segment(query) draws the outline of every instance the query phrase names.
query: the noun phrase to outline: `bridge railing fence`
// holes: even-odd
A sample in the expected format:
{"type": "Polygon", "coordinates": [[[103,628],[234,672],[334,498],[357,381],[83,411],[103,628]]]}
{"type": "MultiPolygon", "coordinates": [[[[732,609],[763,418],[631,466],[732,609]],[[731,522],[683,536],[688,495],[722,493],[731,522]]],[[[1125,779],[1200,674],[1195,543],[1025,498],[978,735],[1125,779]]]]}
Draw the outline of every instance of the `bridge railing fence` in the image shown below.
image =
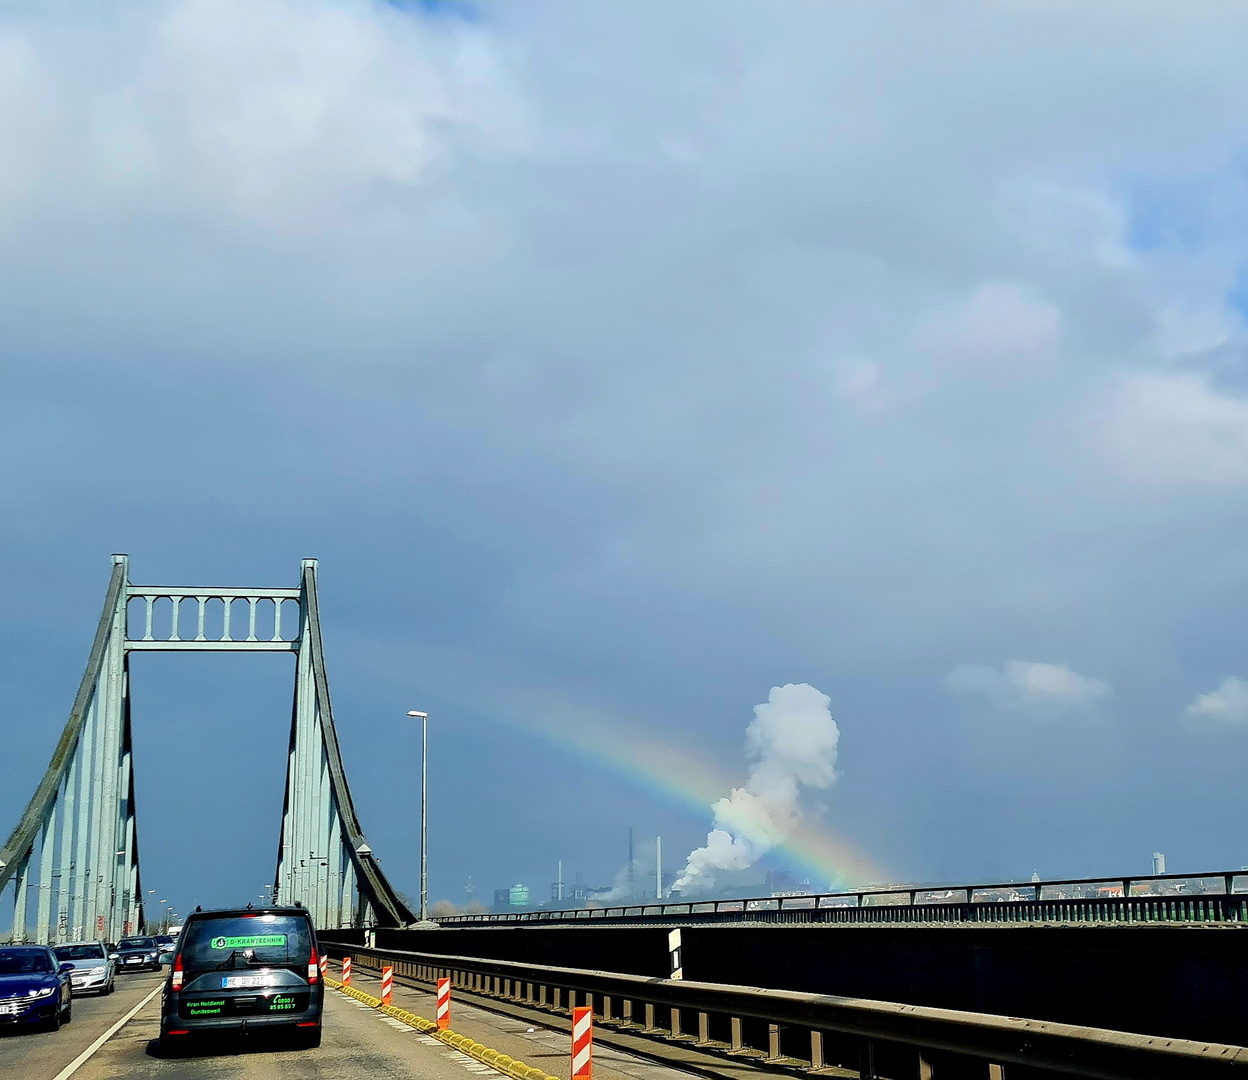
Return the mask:
{"type": "Polygon", "coordinates": [[[400,980],[431,986],[440,978],[449,978],[459,991],[515,1007],[544,1011],[563,1020],[575,1006],[591,1006],[598,1026],[670,1045],[683,1043],[704,1052],[794,1072],[808,1071],[865,1078],[954,1076],[1009,1077],[1093,1077],[1116,1080],[1176,1077],[1248,1076],[1248,1048],[1149,1036],[1066,1024],[888,1002],[436,954],[363,948],[322,942],[331,958],[351,957],[354,968],[375,971],[388,964],[400,980]]]}
{"type": "Polygon", "coordinates": [[[531,923],[627,922],[634,924],[730,922],[866,924],[889,923],[1099,922],[1248,922],[1248,871],[1116,878],[1092,878],[950,886],[910,886],[849,892],[717,900],[584,907],[572,909],[455,914],[435,919],[443,926],[531,923]]]}

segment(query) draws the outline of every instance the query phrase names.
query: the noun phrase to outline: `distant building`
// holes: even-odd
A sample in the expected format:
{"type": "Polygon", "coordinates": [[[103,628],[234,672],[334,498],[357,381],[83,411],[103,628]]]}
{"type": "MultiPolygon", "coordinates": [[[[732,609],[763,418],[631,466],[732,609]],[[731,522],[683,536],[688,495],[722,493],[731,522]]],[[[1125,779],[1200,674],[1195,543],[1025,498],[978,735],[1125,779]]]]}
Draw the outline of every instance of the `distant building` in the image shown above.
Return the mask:
{"type": "Polygon", "coordinates": [[[1165,854],[1158,852],[1154,852],[1152,856],[1153,875],[1164,875],[1166,871],[1165,854]]]}
{"type": "Polygon", "coordinates": [[[796,882],[792,873],[784,870],[772,870],[767,872],[764,883],[764,890],[769,894],[783,893],[788,894],[793,892],[796,887],[796,882]]]}
{"type": "Polygon", "coordinates": [[[764,883],[764,890],[771,897],[810,895],[812,891],[810,879],[796,880],[792,872],[780,870],[778,871],[769,871],[766,875],[764,883]]]}
{"type": "Polygon", "coordinates": [[[519,884],[515,884],[508,890],[509,898],[509,905],[512,907],[526,907],[530,905],[530,890],[527,885],[519,884]]]}
{"type": "Polygon", "coordinates": [[[494,902],[493,906],[495,910],[504,910],[510,906],[510,889],[505,888],[503,889],[496,889],[494,893],[494,902]]]}

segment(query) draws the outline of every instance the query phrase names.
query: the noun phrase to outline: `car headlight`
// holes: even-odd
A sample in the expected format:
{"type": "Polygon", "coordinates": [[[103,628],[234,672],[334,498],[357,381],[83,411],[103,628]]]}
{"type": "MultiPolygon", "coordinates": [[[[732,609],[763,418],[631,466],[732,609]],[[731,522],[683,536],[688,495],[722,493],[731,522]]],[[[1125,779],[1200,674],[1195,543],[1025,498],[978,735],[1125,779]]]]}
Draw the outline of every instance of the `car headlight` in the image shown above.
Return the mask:
{"type": "Polygon", "coordinates": [[[89,974],[94,975],[101,975],[106,972],[106,968],[103,964],[90,969],[89,974]]]}
{"type": "Polygon", "coordinates": [[[40,998],[51,996],[55,991],[57,987],[47,987],[37,990],[33,990],[29,992],[31,997],[40,998]]]}
{"type": "Polygon", "coordinates": [[[148,953],[148,960],[158,960],[158,953],[148,953]]]}

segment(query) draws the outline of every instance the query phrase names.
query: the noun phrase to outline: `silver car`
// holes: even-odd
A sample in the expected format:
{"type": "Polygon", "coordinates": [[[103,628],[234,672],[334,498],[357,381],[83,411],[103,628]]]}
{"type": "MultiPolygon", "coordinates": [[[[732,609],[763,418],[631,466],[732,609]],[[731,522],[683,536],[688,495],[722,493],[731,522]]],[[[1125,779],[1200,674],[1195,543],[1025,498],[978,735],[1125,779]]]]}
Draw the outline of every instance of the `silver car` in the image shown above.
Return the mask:
{"type": "Polygon", "coordinates": [[[114,960],[108,956],[101,942],[78,942],[53,946],[53,950],[59,962],[70,964],[73,969],[70,974],[73,995],[92,992],[104,995],[113,993],[116,968],[114,960]]]}

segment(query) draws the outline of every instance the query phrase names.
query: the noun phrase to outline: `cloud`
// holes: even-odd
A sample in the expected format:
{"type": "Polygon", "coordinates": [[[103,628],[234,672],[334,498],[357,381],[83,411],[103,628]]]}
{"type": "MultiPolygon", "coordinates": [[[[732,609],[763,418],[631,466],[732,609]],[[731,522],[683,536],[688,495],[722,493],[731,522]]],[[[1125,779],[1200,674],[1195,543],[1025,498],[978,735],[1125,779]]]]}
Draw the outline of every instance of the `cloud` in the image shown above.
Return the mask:
{"type": "Polygon", "coordinates": [[[1106,429],[1109,451],[1120,469],[1134,478],[1148,482],[1238,487],[1248,483],[1248,397],[1215,388],[1207,374],[1191,372],[1169,372],[1128,375],[1121,380],[1113,400],[1106,429]]]}
{"type": "Polygon", "coordinates": [[[873,413],[884,407],[885,401],[878,365],[872,361],[860,358],[839,361],[834,370],[834,387],[836,395],[862,412],[873,413]]]}
{"type": "MultiPolygon", "coordinates": [[[[777,671],[800,670],[874,701],[884,682],[908,703],[856,735],[888,761],[892,745],[917,747],[959,704],[920,676],[915,657],[1032,655],[1021,640],[1064,640],[1074,656],[1113,648],[1115,671],[1169,672],[1176,701],[1198,684],[1183,667],[1235,596],[1243,562],[1243,316],[1236,298],[1248,231],[1243,163],[1248,89],[1242,4],[796,4],[779,20],[764,4],[479,3],[473,22],[355,0],[199,0],[123,5],[87,1],[0,5],[0,530],[10,562],[54,575],[122,546],[218,568],[285,567],[292,549],[349,573],[370,633],[401,643],[411,634],[558,687],[627,716],[638,690],[697,747],[719,746],[715,718],[777,671]],[[128,464],[104,484],[88,465],[121,438],[128,464]],[[1201,488],[1179,506],[1122,477],[1201,488]]],[[[924,819],[931,791],[880,782],[855,803],[870,832],[884,809],[924,819]]],[[[491,789],[521,803],[520,781],[500,770],[491,789]]],[[[953,850],[933,829],[912,851],[953,850]]],[[[688,822],[685,851],[708,829],[688,822]]],[[[1015,688],[990,700],[1035,700],[1015,688]]]]}
{"type": "Polygon", "coordinates": [[[1230,726],[1248,725],[1248,681],[1231,676],[1224,679],[1216,690],[1199,695],[1185,710],[1187,717],[1214,721],[1230,726]]]}
{"type": "Polygon", "coordinates": [[[950,671],[945,680],[949,689],[963,695],[982,698],[998,708],[1040,717],[1047,717],[1073,713],[1088,714],[1094,711],[1097,703],[1112,695],[1112,687],[1107,681],[1079,674],[1066,665],[1010,660],[999,671],[986,665],[962,664],[950,671]]]}
{"type": "Polygon", "coordinates": [[[1029,290],[1013,283],[988,281],[980,284],[963,300],[934,316],[919,329],[918,342],[936,352],[965,363],[1016,363],[1029,361],[1050,352],[1057,345],[1060,311],[1056,306],[1031,294],[1029,290]]]}

